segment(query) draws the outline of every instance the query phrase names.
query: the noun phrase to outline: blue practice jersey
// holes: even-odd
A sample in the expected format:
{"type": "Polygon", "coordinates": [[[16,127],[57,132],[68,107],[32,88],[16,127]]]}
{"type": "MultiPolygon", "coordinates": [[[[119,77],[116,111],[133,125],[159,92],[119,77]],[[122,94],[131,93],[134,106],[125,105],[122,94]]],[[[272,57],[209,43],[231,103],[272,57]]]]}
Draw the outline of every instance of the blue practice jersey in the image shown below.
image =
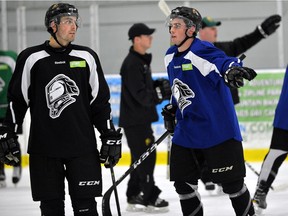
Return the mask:
{"type": "Polygon", "coordinates": [[[279,101],[276,108],[273,126],[277,128],[288,130],[288,115],[287,111],[288,103],[288,65],[287,66],[283,83],[282,90],[280,96],[279,101]]]}
{"type": "Polygon", "coordinates": [[[214,146],[232,138],[242,142],[238,121],[235,110],[230,91],[224,81],[222,74],[231,66],[241,66],[241,61],[237,58],[231,57],[227,57],[224,52],[218,49],[211,44],[195,38],[189,49],[182,53],[178,53],[177,47],[173,46],[168,49],[165,58],[165,63],[172,88],[172,96],[171,103],[177,107],[176,117],[177,123],[172,140],[175,144],[190,148],[208,148],[214,146]]]}

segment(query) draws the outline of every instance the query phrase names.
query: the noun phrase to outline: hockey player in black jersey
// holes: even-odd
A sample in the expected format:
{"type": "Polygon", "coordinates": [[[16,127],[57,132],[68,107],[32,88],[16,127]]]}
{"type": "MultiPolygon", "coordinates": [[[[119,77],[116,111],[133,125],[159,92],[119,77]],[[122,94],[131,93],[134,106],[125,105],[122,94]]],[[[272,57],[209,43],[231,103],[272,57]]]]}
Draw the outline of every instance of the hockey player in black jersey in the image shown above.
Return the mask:
{"type": "Polygon", "coordinates": [[[8,94],[9,107],[4,122],[5,126],[0,127],[0,160],[6,164],[13,165],[19,161],[19,145],[16,141],[15,131],[22,123],[28,107],[31,115],[31,119],[28,149],[32,196],[34,201],[40,201],[41,216],[64,216],[65,183],[64,179],[67,179],[69,192],[74,213],[74,216],[98,216],[95,197],[102,195],[102,180],[100,163],[104,163],[105,167],[115,166],[121,156],[121,141],[122,135],[120,131],[115,129],[111,119],[110,94],[108,86],[104,76],[98,56],[94,51],[87,47],[70,44],[74,41],[79,25],[79,17],[77,7],[65,3],[53,4],[47,11],[45,18],[45,25],[51,36],[49,40],[40,45],[29,48],[21,52],[17,60],[16,67],[9,85],[8,94]],[[97,149],[94,127],[101,133],[100,138],[102,142],[100,154],[97,149]]]}

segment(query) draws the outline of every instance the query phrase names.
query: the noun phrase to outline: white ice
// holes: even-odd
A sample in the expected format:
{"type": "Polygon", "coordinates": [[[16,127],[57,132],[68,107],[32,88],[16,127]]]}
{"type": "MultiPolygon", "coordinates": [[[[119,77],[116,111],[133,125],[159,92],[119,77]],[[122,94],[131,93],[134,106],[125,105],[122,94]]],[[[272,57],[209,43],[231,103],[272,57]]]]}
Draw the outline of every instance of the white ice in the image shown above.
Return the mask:
{"type": "MultiPolygon", "coordinates": [[[[6,178],[7,188],[0,188],[0,216],[40,216],[39,202],[33,202],[31,195],[29,177],[29,170],[26,166],[23,170],[22,178],[16,188],[12,183],[12,169],[6,169],[6,178]]],[[[273,185],[274,191],[270,190],[267,199],[268,207],[264,215],[267,216],[288,216],[288,164],[286,161],[280,168],[278,175],[273,185]]],[[[200,192],[204,208],[204,216],[231,216],[235,215],[227,195],[218,196],[214,190],[211,194],[204,189],[203,183],[199,182],[199,192],[200,192]]],[[[163,165],[157,165],[155,171],[155,181],[162,191],[160,197],[169,201],[169,212],[165,213],[161,215],[174,216],[181,216],[180,204],[172,183],[167,178],[167,167],[163,165]]],[[[149,213],[137,212],[128,212],[125,210],[127,206],[125,193],[126,191],[128,177],[118,186],[118,191],[122,216],[127,216],[154,215],[149,213]]],[[[254,173],[247,167],[247,176],[245,180],[252,196],[254,194],[257,178],[256,174],[254,173]]],[[[103,167],[103,193],[112,185],[110,170],[103,167]]],[[[127,166],[117,166],[114,168],[116,179],[123,175],[128,168],[127,166]]],[[[71,207],[70,199],[67,194],[65,203],[66,207],[66,216],[73,216],[73,211],[71,207]]],[[[113,216],[118,216],[114,195],[114,194],[112,194],[110,201],[113,216]]],[[[97,204],[99,215],[101,216],[102,214],[101,206],[102,198],[97,198],[97,204]]],[[[261,163],[249,163],[258,171],[260,170],[261,163]]]]}

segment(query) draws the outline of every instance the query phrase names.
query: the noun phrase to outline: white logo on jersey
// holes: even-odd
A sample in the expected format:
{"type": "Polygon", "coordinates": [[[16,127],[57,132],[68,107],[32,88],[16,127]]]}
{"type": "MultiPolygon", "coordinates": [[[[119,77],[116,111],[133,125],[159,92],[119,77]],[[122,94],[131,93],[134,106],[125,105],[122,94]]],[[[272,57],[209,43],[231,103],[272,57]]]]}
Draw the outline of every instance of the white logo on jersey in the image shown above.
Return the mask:
{"type": "Polygon", "coordinates": [[[183,110],[189,105],[193,102],[190,101],[186,99],[190,98],[194,98],[195,97],[195,93],[190,89],[188,85],[184,83],[180,80],[176,78],[173,80],[172,93],[178,104],[178,106],[182,113],[183,115],[183,110]]]}
{"type": "Polygon", "coordinates": [[[55,64],[66,64],[66,62],[64,61],[55,61],[55,64]]]}
{"type": "Polygon", "coordinates": [[[62,74],[60,74],[55,77],[47,84],[45,88],[47,105],[50,110],[50,114],[49,112],[50,117],[54,119],[60,116],[61,112],[68,106],[76,101],[77,100],[71,96],[78,96],[79,94],[79,90],[76,84],[73,80],[66,76],[62,74]]]}

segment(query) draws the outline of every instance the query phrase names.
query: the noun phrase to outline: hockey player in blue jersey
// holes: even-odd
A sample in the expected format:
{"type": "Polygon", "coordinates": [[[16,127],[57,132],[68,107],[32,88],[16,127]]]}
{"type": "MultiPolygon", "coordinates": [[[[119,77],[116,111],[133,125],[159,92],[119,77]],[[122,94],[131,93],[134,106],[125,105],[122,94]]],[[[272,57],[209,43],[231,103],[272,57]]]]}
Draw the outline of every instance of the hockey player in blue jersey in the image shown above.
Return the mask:
{"type": "Polygon", "coordinates": [[[262,165],[256,189],[253,200],[254,204],[256,208],[257,212],[261,213],[263,209],[267,209],[266,197],[272,184],[274,181],[278,173],[280,167],[286,158],[288,153],[288,123],[287,118],[288,96],[288,64],[287,66],[282,89],[280,97],[275,112],[272,137],[269,151],[266,155],[262,165]]]}
{"type": "Polygon", "coordinates": [[[177,7],[171,11],[170,15],[167,19],[171,41],[174,45],[169,48],[165,56],[165,65],[167,70],[172,91],[171,102],[163,108],[162,114],[164,118],[165,128],[173,134],[170,162],[170,180],[174,182],[174,186],[179,196],[183,216],[193,215],[198,216],[203,216],[203,209],[199,193],[197,191],[197,186],[202,164],[206,161],[214,183],[222,184],[224,193],[228,194],[236,215],[240,216],[255,215],[249,192],[244,182],[245,172],[245,167],[243,154],[242,139],[229,87],[239,88],[244,84],[243,79],[252,80],[258,74],[252,69],[243,66],[240,59],[226,56],[224,52],[216,48],[211,43],[202,41],[196,38],[201,22],[201,15],[195,8],[177,7]],[[175,118],[177,123],[175,126],[175,118]]]}

